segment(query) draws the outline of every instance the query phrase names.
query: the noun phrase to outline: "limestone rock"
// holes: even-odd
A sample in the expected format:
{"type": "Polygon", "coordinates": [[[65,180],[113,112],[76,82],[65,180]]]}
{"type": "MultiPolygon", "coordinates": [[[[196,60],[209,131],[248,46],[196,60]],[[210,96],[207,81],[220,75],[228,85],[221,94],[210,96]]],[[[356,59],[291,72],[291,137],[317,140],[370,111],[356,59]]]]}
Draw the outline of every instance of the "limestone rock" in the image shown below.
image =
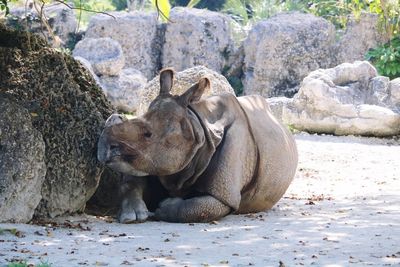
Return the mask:
{"type": "Polygon", "coordinates": [[[308,14],[296,12],[292,13],[282,13],[268,19],[260,22],[253,27],[244,43],[245,54],[244,63],[244,79],[243,81],[245,94],[258,94],[265,97],[278,96],[292,96],[296,91],[301,81],[310,71],[331,66],[333,57],[331,48],[335,41],[335,33],[334,26],[324,19],[308,14]]]}
{"type": "Polygon", "coordinates": [[[108,37],[116,41],[121,45],[125,59],[125,68],[134,68],[142,72],[148,80],[153,78],[158,70],[160,65],[159,61],[161,51],[159,47],[159,43],[162,38],[159,35],[157,13],[152,13],[134,12],[130,13],[124,12],[109,12],[113,17],[101,14],[94,15],[90,21],[86,33],[86,38],[97,38],[108,37]]]}
{"type": "Polygon", "coordinates": [[[42,198],[35,212],[36,216],[51,217],[84,209],[86,202],[95,191],[103,168],[96,159],[97,141],[106,118],[113,113],[113,109],[88,71],[70,56],[66,54],[44,46],[38,37],[25,32],[15,32],[0,26],[0,78],[0,95],[9,98],[20,106],[28,110],[28,114],[34,114],[31,119],[33,127],[41,133],[45,146],[45,161],[47,169],[46,176],[41,190],[42,198]],[[24,43],[29,40],[29,44],[24,43]]]}
{"type": "Polygon", "coordinates": [[[293,102],[293,98],[281,97],[272,97],[266,99],[268,103],[272,113],[277,120],[284,124],[285,123],[282,119],[283,115],[283,112],[284,108],[291,104],[293,102]]]}
{"type": "Polygon", "coordinates": [[[118,42],[109,38],[85,38],[76,44],[73,54],[74,57],[82,57],[88,60],[91,64],[96,75],[117,76],[121,71],[125,64],[125,60],[121,46],[118,42]]]}
{"type": "Polygon", "coordinates": [[[390,91],[389,84],[390,80],[388,77],[382,76],[377,76],[372,78],[371,78],[369,82],[369,87],[371,91],[370,102],[371,104],[384,106],[388,106],[391,104],[389,99],[390,97],[390,91]]]}
{"type": "MultiPolygon", "coordinates": [[[[172,89],[172,94],[179,95],[186,91],[191,86],[196,83],[203,77],[209,77],[211,84],[211,88],[202,95],[205,96],[216,95],[224,93],[229,93],[234,94],[234,91],[224,76],[203,66],[198,66],[176,73],[174,79],[174,85],[172,89]]],[[[160,90],[159,83],[159,75],[146,84],[145,88],[141,91],[143,92],[140,97],[140,104],[136,115],[140,115],[146,112],[149,105],[158,95],[160,90]]]]}
{"type": "Polygon", "coordinates": [[[374,48],[381,44],[387,42],[388,40],[383,31],[379,29],[379,16],[376,14],[366,13],[362,13],[358,20],[352,16],[346,26],[346,30],[340,38],[336,45],[337,53],[337,64],[348,62],[352,62],[356,60],[363,60],[366,53],[370,48],[374,48]]]}
{"type": "Polygon", "coordinates": [[[206,67],[218,72],[222,72],[227,62],[229,56],[233,51],[233,41],[231,37],[230,21],[229,17],[219,13],[202,9],[175,7],[171,10],[170,17],[171,22],[167,24],[163,49],[162,67],[172,67],[178,71],[199,65],[203,65],[206,67]]]}
{"type": "Polygon", "coordinates": [[[97,75],[96,75],[90,62],[86,59],[82,57],[78,56],[74,56],[74,59],[80,62],[89,72],[97,83],[99,84],[99,79],[97,75]]]}
{"type": "Polygon", "coordinates": [[[374,67],[365,61],[357,61],[352,64],[348,63],[344,63],[333,68],[329,69],[321,69],[310,73],[303,81],[300,90],[294,97],[292,103],[284,107],[283,112],[283,121],[287,124],[293,125],[296,129],[321,133],[331,133],[339,135],[363,135],[388,136],[400,134],[400,112],[390,102],[388,79],[378,76],[374,67]]]}
{"type": "Polygon", "coordinates": [[[114,106],[121,111],[126,112],[136,112],[139,106],[139,99],[141,92],[146,84],[147,80],[140,71],[133,69],[124,69],[119,76],[112,77],[108,76],[100,77],[100,84],[107,97],[114,106]]]}
{"type": "Polygon", "coordinates": [[[9,221],[14,222],[25,223],[31,220],[35,210],[41,199],[41,190],[46,172],[46,165],[44,160],[45,146],[41,134],[32,126],[31,115],[22,107],[17,105],[6,98],[0,97],[0,215],[0,222],[5,222],[9,221]]]}
{"type": "Polygon", "coordinates": [[[390,88],[391,103],[394,105],[400,110],[400,78],[397,78],[390,81],[389,89],[390,88]]]}

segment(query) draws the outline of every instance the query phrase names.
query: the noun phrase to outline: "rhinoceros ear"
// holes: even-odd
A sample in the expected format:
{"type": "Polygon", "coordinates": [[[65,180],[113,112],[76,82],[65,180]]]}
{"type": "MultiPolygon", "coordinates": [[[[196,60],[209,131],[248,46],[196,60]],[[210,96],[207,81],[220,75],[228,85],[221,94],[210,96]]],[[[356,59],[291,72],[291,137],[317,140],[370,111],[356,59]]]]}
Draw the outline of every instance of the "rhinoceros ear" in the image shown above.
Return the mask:
{"type": "Polygon", "coordinates": [[[173,85],[174,72],[173,69],[167,68],[168,69],[163,69],[160,74],[160,91],[159,95],[168,95],[173,85]]]}
{"type": "Polygon", "coordinates": [[[191,104],[191,103],[199,101],[204,92],[210,87],[210,81],[208,78],[204,77],[200,79],[200,81],[187,90],[184,94],[180,96],[180,100],[182,104],[187,105],[191,104]]]}

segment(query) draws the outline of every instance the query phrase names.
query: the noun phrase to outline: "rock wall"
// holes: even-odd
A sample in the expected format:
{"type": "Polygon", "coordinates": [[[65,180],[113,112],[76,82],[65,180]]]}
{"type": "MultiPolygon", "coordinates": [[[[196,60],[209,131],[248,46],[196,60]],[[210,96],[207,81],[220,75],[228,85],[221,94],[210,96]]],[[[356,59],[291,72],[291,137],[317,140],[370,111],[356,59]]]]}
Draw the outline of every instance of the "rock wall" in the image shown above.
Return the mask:
{"type": "MultiPolygon", "coordinates": [[[[170,21],[165,24],[160,24],[153,15],[142,13],[128,13],[124,12],[112,13],[116,19],[109,16],[97,15],[92,18],[85,38],[96,38],[109,37],[121,44],[126,63],[124,67],[139,70],[149,81],[163,67],[172,67],[179,71],[202,65],[224,75],[238,94],[257,94],[265,97],[280,96],[292,97],[298,90],[303,78],[316,69],[333,67],[341,63],[362,60],[367,50],[388,40],[379,32],[377,15],[363,13],[359,20],[351,18],[345,31],[337,32],[332,24],[323,18],[298,12],[282,13],[257,23],[246,35],[246,30],[238,27],[230,18],[222,14],[206,10],[178,7],[171,10],[170,21]]],[[[122,111],[135,112],[138,108],[126,103],[122,105],[126,90],[121,86],[121,94],[117,95],[119,89],[117,79],[105,79],[115,81],[112,87],[113,95],[110,99],[116,104],[120,106],[122,111]],[[113,99],[119,99],[117,103],[113,99]]],[[[115,66],[115,73],[105,73],[105,76],[119,76],[123,71],[115,66]]],[[[100,83],[106,92],[110,91],[110,83],[104,84],[100,83]]],[[[129,91],[133,95],[138,95],[137,89],[129,91]]],[[[101,50],[98,45],[94,45],[94,51],[101,50]]],[[[137,84],[140,80],[135,79],[132,83],[137,84]]],[[[84,54],[78,55],[85,58],[84,54]]]]}
{"type": "MultiPolygon", "coordinates": [[[[362,60],[369,49],[388,41],[378,26],[378,16],[374,14],[364,13],[358,18],[351,17],[345,30],[336,31],[331,23],[322,18],[298,12],[282,13],[259,22],[248,31],[223,14],[202,9],[176,7],[171,10],[169,23],[160,23],[155,13],[137,12],[110,12],[110,16],[99,14],[92,17],[85,35],[86,47],[92,49],[84,51],[78,46],[82,53],[73,53],[92,62],[92,68],[98,76],[119,76],[123,68],[134,69],[141,72],[147,80],[152,79],[162,67],[172,67],[179,71],[199,65],[205,66],[224,75],[235,89],[236,93],[257,94],[267,97],[276,96],[292,96],[298,91],[301,80],[310,72],[317,69],[333,67],[341,63],[362,60]],[[107,45],[103,38],[110,38],[121,46],[123,53],[119,53],[108,64],[104,50],[114,50],[115,45],[107,45]],[[87,57],[101,57],[102,66],[87,57]],[[95,39],[88,47],[90,37],[95,39]],[[121,55],[125,60],[124,64],[121,55]]],[[[63,40],[72,33],[76,24],[71,10],[61,5],[51,5],[46,10],[52,27],[63,40]]],[[[124,93],[117,97],[122,111],[133,112],[137,109],[127,103],[120,105],[126,90],[122,87],[124,93]]],[[[100,85],[109,92],[110,83],[100,85]]],[[[14,14],[24,16],[21,10],[13,10],[14,14]]],[[[111,87],[118,88],[118,78],[115,82],[111,87]]],[[[112,89],[114,102],[117,90],[112,89]]],[[[136,94],[138,90],[131,90],[132,94],[136,94]]],[[[37,23],[31,26],[37,29],[37,23]]],[[[132,83],[141,81],[136,79],[132,83]]]]}

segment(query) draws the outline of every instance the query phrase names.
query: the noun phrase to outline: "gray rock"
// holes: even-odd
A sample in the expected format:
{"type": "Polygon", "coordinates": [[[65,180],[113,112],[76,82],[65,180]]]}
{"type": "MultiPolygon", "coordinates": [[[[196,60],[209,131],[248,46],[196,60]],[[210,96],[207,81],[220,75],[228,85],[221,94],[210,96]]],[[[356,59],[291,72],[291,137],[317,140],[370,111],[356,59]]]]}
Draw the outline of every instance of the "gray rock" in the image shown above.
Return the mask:
{"type": "Polygon", "coordinates": [[[244,50],[244,46],[241,46],[236,49],[234,53],[229,57],[227,65],[224,69],[223,73],[222,73],[227,79],[231,85],[234,89],[236,94],[238,95],[242,95],[243,93],[243,86],[242,82],[243,74],[244,50]]]}
{"type": "Polygon", "coordinates": [[[390,100],[393,105],[400,111],[400,78],[397,78],[390,81],[389,87],[390,89],[390,100]]]}
{"type": "Polygon", "coordinates": [[[86,59],[82,57],[78,56],[74,56],[74,59],[78,61],[82,64],[82,66],[86,68],[92,76],[97,83],[99,84],[99,79],[97,75],[96,75],[90,62],[86,59]]]}
{"type": "MultiPolygon", "coordinates": [[[[171,92],[172,94],[179,95],[186,91],[189,87],[196,83],[203,77],[207,77],[210,79],[211,85],[210,89],[203,94],[203,96],[218,95],[218,94],[227,93],[235,94],[234,91],[225,77],[218,73],[203,66],[198,66],[176,73],[174,79],[174,85],[171,92]]],[[[146,112],[149,105],[158,95],[160,90],[159,83],[159,75],[146,84],[145,88],[142,91],[140,98],[140,103],[139,108],[137,111],[137,115],[140,115],[146,112]]]]}
{"type": "Polygon", "coordinates": [[[44,154],[45,147],[42,136],[32,125],[30,115],[23,107],[19,106],[6,98],[0,97],[0,215],[0,222],[14,222],[25,223],[31,220],[35,210],[41,199],[41,190],[46,172],[46,168],[44,154]]]}
{"type": "Polygon", "coordinates": [[[370,104],[385,106],[389,106],[391,104],[389,98],[390,100],[390,91],[389,84],[390,80],[388,77],[382,76],[377,76],[369,80],[371,81],[370,82],[369,87],[371,91],[370,102],[370,104]]]}
{"type": "Polygon", "coordinates": [[[140,71],[133,69],[124,69],[119,76],[113,77],[107,76],[100,77],[100,84],[107,97],[114,106],[121,111],[126,112],[136,112],[139,106],[139,97],[147,81],[147,80],[140,71]]]}
{"type": "Polygon", "coordinates": [[[91,64],[96,75],[118,76],[125,64],[125,60],[121,46],[118,42],[110,38],[85,38],[76,44],[73,54],[74,57],[81,57],[87,59],[91,64]]]}
{"type": "Polygon", "coordinates": [[[351,16],[348,23],[347,23],[345,32],[342,35],[336,45],[337,54],[336,59],[337,64],[348,62],[352,62],[356,60],[363,60],[366,53],[370,48],[374,48],[388,41],[388,39],[383,32],[383,30],[379,29],[379,16],[376,14],[362,13],[358,19],[351,16]]]}
{"type": "Polygon", "coordinates": [[[283,109],[288,106],[293,102],[293,99],[292,98],[282,97],[272,97],[266,99],[272,112],[272,113],[277,120],[284,124],[285,123],[282,119],[283,115],[283,109]]]}
{"type": "Polygon", "coordinates": [[[170,17],[171,22],[167,24],[165,36],[165,43],[163,48],[162,67],[172,67],[178,71],[199,65],[203,65],[206,67],[218,72],[222,72],[230,55],[233,51],[233,41],[231,37],[230,18],[222,14],[202,9],[176,7],[171,10],[170,17]]]}
{"type": "Polygon", "coordinates": [[[283,13],[260,22],[253,27],[244,43],[245,54],[244,63],[244,79],[243,81],[245,94],[258,94],[266,97],[277,96],[291,96],[297,91],[297,87],[301,81],[310,71],[331,66],[333,57],[331,48],[335,41],[335,33],[334,26],[324,19],[308,14],[304,14],[297,12],[292,13],[283,13]]]}
{"type": "Polygon", "coordinates": [[[329,69],[321,69],[310,73],[303,81],[300,90],[293,98],[293,102],[283,108],[283,121],[287,124],[291,125],[300,130],[322,133],[331,133],[339,135],[359,135],[392,136],[400,133],[400,115],[393,106],[389,105],[389,100],[388,80],[383,77],[377,76],[377,71],[371,64],[366,61],[357,61],[352,64],[348,63],[344,63],[333,68],[329,69]]]}
{"type": "Polygon", "coordinates": [[[134,68],[142,72],[148,80],[153,78],[159,68],[160,49],[158,45],[160,37],[158,34],[158,21],[156,13],[152,13],[134,12],[130,13],[124,12],[110,12],[113,17],[101,14],[94,15],[90,21],[86,33],[86,38],[95,38],[108,37],[117,41],[121,45],[125,58],[125,68],[134,68]]]}

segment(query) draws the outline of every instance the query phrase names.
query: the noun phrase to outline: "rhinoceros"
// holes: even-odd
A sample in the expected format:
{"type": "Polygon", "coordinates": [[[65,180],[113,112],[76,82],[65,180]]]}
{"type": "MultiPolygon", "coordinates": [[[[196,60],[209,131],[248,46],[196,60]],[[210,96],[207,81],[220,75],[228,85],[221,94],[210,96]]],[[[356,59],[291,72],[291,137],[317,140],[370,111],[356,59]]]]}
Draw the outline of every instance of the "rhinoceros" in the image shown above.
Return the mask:
{"type": "Polygon", "coordinates": [[[98,142],[98,159],[116,171],[122,172],[125,176],[121,191],[123,195],[120,212],[118,218],[121,223],[145,221],[153,210],[155,219],[172,222],[207,222],[219,219],[231,213],[236,214],[257,212],[269,209],[282,197],[295,175],[298,159],[296,144],[291,133],[274,118],[266,100],[260,96],[251,96],[235,97],[232,93],[202,98],[202,94],[211,84],[207,77],[202,78],[181,95],[170,95],[174,73],[172,69],[163,69],[160,74],[160,92],[143,116],[130,119],[115,113],[108,119],[98,142]]]}

